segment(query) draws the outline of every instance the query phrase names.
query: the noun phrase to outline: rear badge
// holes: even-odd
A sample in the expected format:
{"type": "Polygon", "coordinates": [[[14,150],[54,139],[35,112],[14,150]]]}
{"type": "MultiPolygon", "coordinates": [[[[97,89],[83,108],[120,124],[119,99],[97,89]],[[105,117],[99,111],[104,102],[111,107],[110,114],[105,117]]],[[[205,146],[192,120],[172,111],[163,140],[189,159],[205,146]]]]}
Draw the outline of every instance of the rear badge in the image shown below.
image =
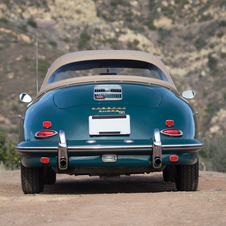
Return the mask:
{"type": "Polygon", "coordinates": [[[97,111],[100,113],[112,113],[112,112],[114,113],[125,114],[126,107],[99,107],[95,108],[92,108],[92,110],[97,111]]]}

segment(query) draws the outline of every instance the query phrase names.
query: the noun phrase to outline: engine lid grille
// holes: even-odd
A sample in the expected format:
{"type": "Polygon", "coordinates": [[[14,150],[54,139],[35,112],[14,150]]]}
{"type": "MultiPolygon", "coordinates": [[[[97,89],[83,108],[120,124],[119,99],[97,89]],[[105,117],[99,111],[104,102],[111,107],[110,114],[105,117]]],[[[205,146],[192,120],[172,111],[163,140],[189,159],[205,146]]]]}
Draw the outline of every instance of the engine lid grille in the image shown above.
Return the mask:
{"type": "Polygon", "coordinates": [[[97,100],[101,101],[102,100],[121,100],[122,98],[122,89],[120,85],[96,85],[94,88],[94,99],[97,100]]]}

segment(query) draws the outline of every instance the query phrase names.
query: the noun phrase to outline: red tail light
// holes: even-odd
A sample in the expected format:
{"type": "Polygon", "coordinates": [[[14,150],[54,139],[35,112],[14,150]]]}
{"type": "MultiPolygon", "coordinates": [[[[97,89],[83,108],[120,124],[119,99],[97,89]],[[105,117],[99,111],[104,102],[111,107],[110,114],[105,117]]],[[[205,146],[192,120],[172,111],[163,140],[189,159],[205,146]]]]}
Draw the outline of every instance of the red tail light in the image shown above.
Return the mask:
{"type": "Polygon", "coordinates": [[[58,132],[53,130],[42,130],[40,131],[35,134],[35,138],[41,138],[39,139],[49,138],[54,136],[58,134],[58,132]]]}
{"type": "Polygon", "coordinates": [[[181,130],[177,129],[163,129],[165,130],[161,130],[160,133],[167,136],[182,136],[183,134],[183,132],[181,130]]]}
{"type": "Polygon", "coordinates": [[[170,157],[170,161],[172,162],[174,162],[178,161],[178,156],[174,155],[173,155],[171,156],[170,157]]]}
{"type": "Polygon", "coordinates": [[[51,122],[50,121],[47,121],[43,122],[43,127],[46,128],[50,128],[51,126],[51,122]]]}
{"type": "Polygon", "coordinates": [[[48,164],[49,162],[49,158],[46,157],[42,157],[40,161],[42,162],[40,163],[48,164]]]}
{"type": "Polygon", "coordinates": [[[166,120],[166,126],[171,127],[174,125],[174,120],[166,120]]]}

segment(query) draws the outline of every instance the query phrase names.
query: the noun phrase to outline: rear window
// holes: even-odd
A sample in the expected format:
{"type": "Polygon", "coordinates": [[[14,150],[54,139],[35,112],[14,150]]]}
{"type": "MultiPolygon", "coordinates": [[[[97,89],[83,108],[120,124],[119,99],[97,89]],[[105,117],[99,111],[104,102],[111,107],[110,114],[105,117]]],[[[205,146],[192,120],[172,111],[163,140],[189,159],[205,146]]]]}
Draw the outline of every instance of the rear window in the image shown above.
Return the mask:
{"type": "Polygon", "coordinates": [[[147,62],[132,60],[90,60],[88,61],[84,61],[71,63],[66,65],[64,65],[57,69],[49,78],[48,83],[51,83],[67,79],[78,77],[90,76],[101,75],[120,75],[137,76],[146,77],[168,81],[167,77],[165,75],[159,68],[152,64],[147,62]]]}

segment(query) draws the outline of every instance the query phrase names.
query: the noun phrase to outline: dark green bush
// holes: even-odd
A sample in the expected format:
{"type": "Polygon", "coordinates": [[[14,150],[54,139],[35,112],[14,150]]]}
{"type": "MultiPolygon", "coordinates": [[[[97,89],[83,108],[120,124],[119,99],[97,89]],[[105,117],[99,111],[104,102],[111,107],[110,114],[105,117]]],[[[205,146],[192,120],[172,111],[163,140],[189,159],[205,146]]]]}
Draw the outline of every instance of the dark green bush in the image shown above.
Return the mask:
{"type": "Polygon", "coordinates": [[[217,37],[220,38],[224,35],[224,32],[219,32],[218,34],[217,32],[217,37]]]}
{"type": "Polygon", "coordinates": [[[20,28],[23,32],[27,32],[27,25],[26,24],[22,24],[21,26],[20,24],[20,28]]]}
{"type": "Polygon", "coordinates": [[[207,64],[210,69],[213,70],[217,67],[218,62],[217,58],[213,57],[212,54],[208,54],[208,63],[207,64]]]}
{"type": "Polygon", "coordinates": [[[226,53],[224,52],[221,53],[221,57],[222,59],[226,58],[226,53]]]}
{"type": "Polygon", "coordinates": [[[57,43],[55,41],[51,40],[47,42],[52,46],[56,47],[57,45],[57,43]]]}
{"type": "Polygon", "coordinates": [[[65,37],[63,40],[64,42],[69,43],[70,42],[70,38],[69,37],[65,37]]]}
{"type": "Polygon", "coordinates": [[[128,6],[129,4],[130,3],[126,0],[111,0],[110,3],[111,5],[115,7],[115,6],[119,5],[128,6]]]}
{"type": "Polygon", "coordinates": [[[219,22],[219,26],[226,26],[226,21],[224,20],[223,20],[219,22]]]}
{"type": "Polygon", "coordinates": [[[200,36],[197,40],[196,38],[195,45],[198,50],[199,50],[203,48],[205,45],[206,47],[207,42],[205,41],[206,40],[201,37],[200,36]]]}
{"type": "Polygon", "coordinates": [[[201,152],[200,150],[200,155],[207,163],[207,169],[205,170],[211,170],[221,172],[226,172],[226,136],[216,135],[212,138],[210,138],[204,142],[205,144],[205,146],[201,152]]]}
{"type": "Polygon", "coordinates": [[[9,22],[6,18],[2,17],[1,19],[0,17],[0,22],[7,24],[9,22]]]}
{"type": "Polygon", "coordinates": [[[206,14],[208,15],[202,15],[199,21],[200,22],[211,20],[213,17],[212,18],[211,14],[206,14]]]}
{"type": "Polygon", "coordinates": [[[44,76],[48,69],[50,65],[50,64],[47,60],[43,59],[39,59],[38,64],[38,70],[41,74],[41,77],[44,76]]]}
{"type": "Polygon", "coordinates": [[[29,18],[27,22],[27,24],[35,28],[37,27],[37,25],[36,20],[35,22],[33,18],[29,18]]]}
{"type": "Polygon", "coordinates": [[[151,20],[147,22],[147,25],[150,30],[156,30],[157,29],[153,22],[153,20],[151,20]]]}
{"type": "Polygon", "coordinates": [[[80,49],[84,49],[86,47],[87,43],[90,39],[91,38],[89,34],[85,32],[81,33],[80,36],[78,46],[80,49]]]}
{"type": "Polygon", "coordinates": [[[19,158],[19,154],[15,151],[14,146],[17,144],[13,141],[6,141],[6,137],[5,134],[1,133],[0,134],[0,162],[4,165],[6,169],[10,169],[12,170],[17,169],[20,167],[19,158]]]}

